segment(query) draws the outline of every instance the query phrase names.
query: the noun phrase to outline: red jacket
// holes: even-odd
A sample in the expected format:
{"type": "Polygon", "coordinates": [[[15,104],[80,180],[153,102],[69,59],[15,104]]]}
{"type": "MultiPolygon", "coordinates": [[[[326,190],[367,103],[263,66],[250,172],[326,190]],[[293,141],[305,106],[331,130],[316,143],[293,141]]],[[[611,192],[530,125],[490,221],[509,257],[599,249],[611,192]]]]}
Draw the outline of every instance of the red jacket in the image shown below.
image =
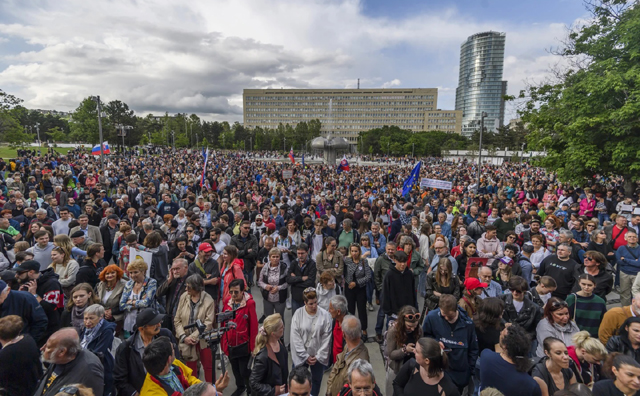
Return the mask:
{"type": "Polygon", "coordinates": [[[235,259],[231,264],[228,270],[224,266],[221,270],[221,276],[223,276],[223,291],[222,298],[224,302],[229,296],[229,285],[232,280],[237,279],[244,279],[244,275],[243,271],[244,267],[244,261],[241,259],[235,259]]]}
{"type": "MultiPolygon", "coordinates": [[[[248,342],[249,351],[252,352],[255,346],[255,341],[258,331],[258,324],[255,303],[251,295],[245,291],[243,301],[240,306],[236,311],[236,318],[232,321],[236,323],[236,328],[230,330],[224,334],[221,340],[221,346],[225,354],[229,356],[229,346],[237,346],[242,344],[248,342]]],[[[232,310],[232,301],[231,297],[228,297],[224,300],[222,312],[232,310]]]]}

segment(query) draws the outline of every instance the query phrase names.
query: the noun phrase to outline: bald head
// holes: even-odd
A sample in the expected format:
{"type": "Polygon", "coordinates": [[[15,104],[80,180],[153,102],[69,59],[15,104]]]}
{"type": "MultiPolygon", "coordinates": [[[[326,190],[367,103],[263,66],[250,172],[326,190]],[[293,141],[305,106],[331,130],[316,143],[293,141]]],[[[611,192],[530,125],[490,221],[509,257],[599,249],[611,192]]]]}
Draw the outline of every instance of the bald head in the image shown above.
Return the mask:
{"type": "Polygon", "coordinates": [[[66,364],[74,360],[82,348],[81,347],[78,333],[75,328],[69,327],[57,331],[51,335],[44,346],[43,355],[43,361],[54,364],[66,364]]]}

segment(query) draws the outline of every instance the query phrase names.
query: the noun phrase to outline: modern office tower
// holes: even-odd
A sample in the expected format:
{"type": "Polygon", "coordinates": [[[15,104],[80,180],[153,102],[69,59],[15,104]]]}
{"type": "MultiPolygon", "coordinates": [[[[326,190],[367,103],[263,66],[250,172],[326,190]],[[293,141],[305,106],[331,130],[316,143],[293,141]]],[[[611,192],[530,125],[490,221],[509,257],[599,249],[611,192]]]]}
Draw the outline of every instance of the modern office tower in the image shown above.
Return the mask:
{"type": "Polygon", "coordinates": [[[451,121],[451,111],[440,112],[436,110],[437,88],[420,88],[418,89],[244,89],[243,94],[243,104],[244,126],[250,128],[260,127],[266,129],[276,129],[280,123],[294,126],[299,122],[319,119],[322,123],[323,134],[331,133],[333,136],[345,138],[350,144],[356,145],[359,132],[381,127],[386,125],[395,126],[417,132],[427,130],[428,125],[446,126],[443,130],[454,133],[459,130],[451,121]],[[429,113],[433,114],[434,122],[429,123],[429,113]]]}
{"type": "Polygon", "coordinates": [[[505,109],[504,98],[507,88],[507,82],[502,80],[503,73],[506,33],[489,31],[472,35],[461,45],[460,58],[459,83],[456,92],[456,103],[455,108],[462,111],[462,135],[471,136],[475,130],[479,130],[482,111],[487,113],[484,122],[486,130],[495,132],[497,128],[503,126],[505,109]]]}

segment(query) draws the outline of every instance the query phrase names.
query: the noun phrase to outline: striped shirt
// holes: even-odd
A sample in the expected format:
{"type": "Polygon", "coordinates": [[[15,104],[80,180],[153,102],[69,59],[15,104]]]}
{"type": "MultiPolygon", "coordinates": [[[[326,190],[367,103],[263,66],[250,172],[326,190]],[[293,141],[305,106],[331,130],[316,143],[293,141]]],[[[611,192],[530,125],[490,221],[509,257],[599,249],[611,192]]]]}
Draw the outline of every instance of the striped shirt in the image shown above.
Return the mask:
{"type": "Polygon", "coordinates": [[[592,337],[598,337],[598,332],[600,324],[606,311],[606,302],[600,297],[594,294],[589,297],[583,297],[573,293],[567,296],[566,301],[569,307],[569,313],[572,320],[574,320],[581,331],[588,331],[592,337]]]}

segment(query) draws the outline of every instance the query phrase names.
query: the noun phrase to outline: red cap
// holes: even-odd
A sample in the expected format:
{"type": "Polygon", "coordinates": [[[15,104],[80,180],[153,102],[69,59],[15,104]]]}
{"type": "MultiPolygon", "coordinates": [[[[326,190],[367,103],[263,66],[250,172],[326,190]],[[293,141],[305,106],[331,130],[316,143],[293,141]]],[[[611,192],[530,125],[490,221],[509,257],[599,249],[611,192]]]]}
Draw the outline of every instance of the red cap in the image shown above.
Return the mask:
{"type": "Polygon", "coordinates": [[[478,278],[469,278],[465,279],[464,284],[464,285],[467,290],[474,290],[478,288],[485,288],[489,286],[487,285],[489,284],[480,282],[478,278]]]}
{"type": "Polygon", "coordinates": [[[212,246],[208,243],[205,242],[200,244],[198,250],[201,252],[209,252],[213,250],[212,246]]]}

